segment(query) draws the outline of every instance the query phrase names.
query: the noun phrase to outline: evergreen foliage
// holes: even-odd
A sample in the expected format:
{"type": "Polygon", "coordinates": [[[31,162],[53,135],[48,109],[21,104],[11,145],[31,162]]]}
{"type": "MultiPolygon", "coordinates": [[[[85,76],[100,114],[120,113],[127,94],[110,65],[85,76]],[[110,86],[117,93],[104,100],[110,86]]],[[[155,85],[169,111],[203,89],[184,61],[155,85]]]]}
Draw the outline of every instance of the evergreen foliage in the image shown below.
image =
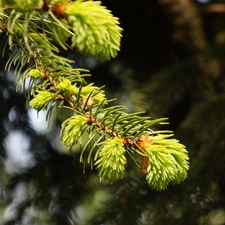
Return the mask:
{"type": "Polygon", "coordinates": [[[189,160],[185,146],[180,144],[174,139],[163,140],[171,135],[163,136],[156,134],[166,131],[153,131],[153,125],[161,124],[166,118],[152,120],[148,117],[141,116],[142,112],[130,114],[124,112],[125,106],[109,106],[110,101],[106,98],[102,89],[86,83],[83,73],[84,69],[74,69],[71,65],[72,61],[60,56],[57,44],[64,48],[68,45],[65,38],[71,37],[71,47],[75,47],[81,54],[94,56],[103,61],[108,60],[115,57],[120,48],[121,29],[117,18],[97,1],[53,2],[55,1],[43,2],[21,1],[2,1],[1,6],[1,31],[6,33],[9,47],[13,52],[6,65],[9,70],[14,63],[16,81],[19,89],[25,91],[25,82],[30,79],[26,96],[30,106],[38,111],[47,110],[50,118],[53,111],[59,108],[63,111],[71,110],[72,115],[62,123],[62,128],[60,134],[62,143],[68,147],[73,147],[81,138],[82,133],[86,131],[89,135],[88,144],[83,147],[81,160],[84,164],[95,161],[101,178],[105,178],[111,182],[115,182],[124,176],[126,160],[125,151],[136,161],[138,155],[149,165],[145,171],[147,182],[152,189],[159,190],[165,189],[170,182],[179,183],[185,179],[187,175],[189,160]],[[141,139],[142,135],[146,135],[153,139],[151,143],[147,140],[141,139]],[[63,29],[62,36],[58,31],[63,29]],[[50,40],[53,36],[55,43],[50,40]],[[87,155],[83,153],[90,151],[87,155]]]}
{"type": "MultiPolygon", "coordinates": [[[[79,46],[74,45],[75,49],[71,49],[75,32],[72,27],[72,23],[63,12],[71,0],[48,0],[34,6],[35,11],[24,9],[21,0],[18,12],[14,11],[15,1],[1,1],[4,5],[0,9],[2,19],[0,23],[0,46],[4,55],[0,62],[0,133],[0,224],[7,225],[11,224],[82,225],[86,224],[95,225],[151,225],[158,224],[175,225],[185,224],[189,225],[220,224],[225,223],[225,182],[224,97],[224,42],[224,4],[211,1],[204,5],[197,1],[186,0],[150,1],[102,1],[119,17],[124,30],[119,57],[107,63],[101,63],[93,58],[83,57],[75,53],[79,46]],[[34,128],[30,120],[31,107],[26,108],[43,90],[55,97],[47,105],[47,117],[50,129],[44,132],[34,128]],[[110,155],[112,165],[118,159],[107,146],[115,146],[113,140],[117,139],[120,153],[127,161],[119,161],[120,172],[117,181],[111,180],[112,176],[105,176],[100,183],[97,172],[114,171],[110,164],[103,171],[104,151],[110,155]],[[68,147],[58,144],[63,141],[71,127],[70,121],[75,129],[82,127],[75,135],[71,135],[72,146],[68,147]],[[27,34],[29,47],[38,57],[37,62],[26,49],[23,28],[30,29],[27,34]],[[176,169],[179,165],[180,155],[183,161],[180,171],[189,174],[183,183],[176,169]],[[166,164],[169,160],[177,162],[172,164],[173,172],[169,173],[157,164],[166,164]],[[11,155],[11,150],[16,158],[18,151],[27,157],[26,165],[11,155]],[[162,123],[165,130],[170,129],[175,130],[175,137],[181,140],[181,144],[171,136],[170,132],[159,130],[162,123]],[[15,70],[16,88],[21,91],[16,93],[9,69],[15,70]],[[182,144],[186,145],[190,156],[190,171],[185,170],[188,162],[186,151],[182,144]],[[154,170],[163,172],[164,182],[157,176],[151,177],[154,170]],[[165,124],[166,119],[153,120],[146,116],[150,114],[152,118],[169,117],[170,125],[165,124]],[[106,96],[119,96],[118,105],[106,96]],[[170,176],[172,184],[181,182],[181,185],[168,185],[166,175],[170,176]],[[137,128],[134,122],[138,119],[143,119],[137,128]],[[157,182],[157,187],[162,185],[163,191],[155,191],[157,182]],[[134,141],[135,145],[126,144],[125,140],[134,141]],[[28,141],[27,152],[22,145],[28,141]],[[80,110],[74,109],[70,102],[74,103],[80,110]],[[28,27],[23,17],[27,14],[28,27]],[[92,77],[87,69],[80,69],[80,67],[91,69],[92,77]],[[90,115],[99,120],[92,122],[90,115]],[[114,136],[112,132],[119,132],[120,136],[114,136]],[[15,141],[12,137],[18,137],[21,142],[15,141]],[[126,111],[125,104],[131,109],[126,111]],[[70,58],[76,58],[75,64],[70,58]],[[38,45],[38,52],[33,48],[38,45]],[[147,111],[143,114],[136,111],[147,111]],[[144,130],[148,124],[150,129],[144,130]],[[169,145],[164,145],[169,140],[169,145]],[[149,162],[150,156],[153,163],[149,162]],[[177,180],[172,180],[175,175],[177,180]],[[127,113],[131,111],[138,113],[127,113]]],[[[183,180],[188,174],[182,174],[183,180]]],[[[40,109],[38,116],[43,113],[40,109]]]]}

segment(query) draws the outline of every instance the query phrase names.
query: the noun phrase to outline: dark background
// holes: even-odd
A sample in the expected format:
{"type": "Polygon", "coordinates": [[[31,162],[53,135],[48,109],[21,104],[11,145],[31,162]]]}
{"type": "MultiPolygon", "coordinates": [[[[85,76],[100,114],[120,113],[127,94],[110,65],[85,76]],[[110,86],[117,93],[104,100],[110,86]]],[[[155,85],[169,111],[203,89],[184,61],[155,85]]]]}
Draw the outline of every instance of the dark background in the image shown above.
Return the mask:
{"type": "Polygon", "coordinates": [[[143,0],[135,1],[103,0],[102,4],[112,11],[114,15],[120,18],[121,26],[124,29],[121,48],[118,57],[107,63],[100,63],[94,58],[83,57],[74,52],[62,52],[63,55],[76,60],[75,66],[90,69],[92,77],[87,79],[94,82],[98,86],[106,85],[106,93],[108,98],[118,98],[116,103],[126,105],[129,112],[143,111],[154,119],[161,117],[169,117],[170,124],[165,127],[174,131],[175,137],[188,147],[190,159],[190,170],[187,178],[181,185],[170,185],[166,191],[156,192],[148,188],[144,177],[133,168],[127,168],[126,176],[120,181],[112,185],[105,183],[100,183],[95,170],[91,170],[87,167],[84,175],[83,165],[79,163],[79,157],[76,151],[72,157],[59,143],[59,127],[52,127],[48,130],[37,131],[32,124],[30,115],[23,95],[16,92],[11,73],[4,72],[5,59],[1,59],[0,94],[0,119],[1,127],[0,144],[0,224],[21,224],[92,225],[149,225],[153,224],[190,225],[200,224],[217,225],[225,225],[225,110],[225,5],[225,1],[211,1],[177,0],[143,0]],[[24,154],[28,155],[25,160],[20,160],[24,154]],[[9,149],[16,149],[15,153],[9,153],[9,149]],[[26,148],[23,143],[28,143],[26,148]],[[18,154],[17,158],[12,156],[18,154]]]}

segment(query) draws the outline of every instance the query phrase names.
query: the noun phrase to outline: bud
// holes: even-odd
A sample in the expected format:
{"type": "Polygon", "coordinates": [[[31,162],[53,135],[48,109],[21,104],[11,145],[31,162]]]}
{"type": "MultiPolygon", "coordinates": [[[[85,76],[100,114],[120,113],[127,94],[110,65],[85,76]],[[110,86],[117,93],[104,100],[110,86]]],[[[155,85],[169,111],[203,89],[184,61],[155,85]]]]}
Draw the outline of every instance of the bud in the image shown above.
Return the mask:
{"type": "Polygon", "coordinates": [[[36,69],[31,69],[27,75],[31,77],[32,79],[36,79],[44,77],[43,76],[43,74],[40,70],[36,69]]]}
{"type": "MultiPolygon", "coordinates": [[[[150,145],[152,144],[151,137],[150,138],[149,134],[143,134],[145,135],[141,135],[138,140],[138,142],[137,142],[140,148],[141,149],[143,150],[141,151],[145,151],[145,147],[150,145]]],[[[147,173],[147,169],[149,164],[149,160],[148,157],[144,156],[141,156],[141,171],[144,175],[145,174],[147,173]]]]}
{"type": "Polygon", "coordinates": [[[27,12],[33,10],[38,7],[42,7],[43,3],[43,1],[41,0],[34,0],[36,1],[32,0],[6,0],[7,5],[8,4],[12,4],[14,8],[18,11],[22,11],[27,12]]]}
{"type": "Polygon", "coordinates": [[[99,169],[99,176],[108,180],[111,182],[114,182],[122,178],[125,170],[126,159],[124,155],[125,151],[124,147],[123,140],[117,137],[113,138],[115,139],[110,139],[106,141],[106,143],[102,149],[101,149],[99,154],[99,158],[96,162],[95,165],[97,165],[97,169],[99,169]]]}
{"type": "Polygon", "coordinates": [[[30,106],[35,109],[39,111],[42,110],[47,109],[48,105],[51,101],[55,99],[55,94],[52,93],[48,91],[37,91],[38,94],[30,101],[30,106]]]}
{"type": "Polygon", "coordinates": [[[94,102],[96,103],[100,103],[106,99],[105,95],[103,91],[100,91],[99,93],[93,96],[94,102]]]}
{"type": "Polygon", "coordinates": [[[179,183],[185,179],[187,175],[187,172],[189,168],[189,161],[188,163],[189,158],[187,154],[187,150],[186,150],[184,145],[180,144],[177,139],[164,139],[172,135],[159,135],[151,137],[151,144],[145,146],[145,150],[146,154],[149,159],[149,164],[147,168],[146,180],[151,188],[155,190],[165,190],[169,183],[179,183]]]}
{"type": "Polygon", "coordinates": [[[62,125],[61,134],[60,132],[61,142],[66,146],[70,146],[75,145],[80,137],[85,126],[88,122],[88,118],[85,117],[80,115],[75,115],[64,121],[62,125]]]}
{"type": "Polygon", "coordinates": [[[114,17],[109,10],[102,6],[100,1],[75,1],[68,7],[66,7],[64,12],[72,26],[72,28],[76,35],[72,36],[72,47],[76,47],[77,50],[83,54],[89,56],[96,56],[99,60],[104,61],[108,60],[117,56],[117,53],[120,49],[121,34],[122,28],[120,28],[118,18],[114,17]]]}
{"type": "Polygon", "coordinates": [[[90,109],[94,103],[94,102],[93,98],[88,95],[84,97],[82,103],[82,104],[86,104],[86,108],[90,109]]]}
{"type": "MultiPolygon", "coordinates": [[[[105,92],[100,89],[92,85],[94,84],[92,83],[84,87],[82,87],[81,92],[82,93],[80,93],[83,98],[83,105],[86,102],[87,98],[91,99],[91,106],[95,103],[100,103],[106,99],[106,98],[104,93],[105,92]],[[91,97],[88,96],[91,94],[91,97]]],[[[76,95],[79,91],[78,87],[75,91],[75,93],[76,95]]]]}
{"type": "Polygon", "coordinates": [[[58,89],[60,94],[66,97],[71,95],[75,93],[74,92],[75,85],[72,85],[70,80],[69,80],[65,78],[63,78],[57,86],[58,89]]]}

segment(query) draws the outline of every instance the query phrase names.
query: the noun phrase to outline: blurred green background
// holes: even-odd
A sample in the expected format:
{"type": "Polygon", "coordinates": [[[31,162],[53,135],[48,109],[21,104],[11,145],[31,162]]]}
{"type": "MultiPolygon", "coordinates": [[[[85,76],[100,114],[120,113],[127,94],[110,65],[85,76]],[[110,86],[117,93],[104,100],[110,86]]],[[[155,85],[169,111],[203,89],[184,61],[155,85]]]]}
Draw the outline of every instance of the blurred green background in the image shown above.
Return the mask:
{"type": "Polygon", "coordinates": [[[100,63],[95,58],[83,57],[74,51],[66,52],[61,51],[62,55],[75,60],[75,67],[88,68],[93,76],[88,80],[98,86],[106,85],[106,94],[108,98],[117,98],[116,104],[123,104],[128,107],[129,112],[143,111],[154,119],[161,117],[169,117],[170,124],[165,129],[174,130],[175,137],[188,147],[190,159],[190,170],[187,178],[181,185],[170,185],[166,191],[156,192],[148,188],[144,176],[133,168],[128,166],[126,176],[122,180],[112,185],[108,183],[100,182],[95,170],[86,167],[84,175],[84,167],[79,161],[79,153],[75,151],[74,155],[70,155],[67,149],[60,144],[59,137],[59,129],[60,121],[55,118],[58,125],[47,128],[44,113],[39,113],[38,118],[36,112],[27,107],[23,94],[16,93],[13,78],[13,72],[4,72],[4,66],[9,54],[0,60],[0,124],[1,129],[0,142],[0,225],[130,225],[225,225],[225,65],[225,1],[195,0],[122,0],[103,0],[102,4],[112,11],[115,16],[119,17],[123,31],[121,50],[117,58],[107,63],[100,63]]]}

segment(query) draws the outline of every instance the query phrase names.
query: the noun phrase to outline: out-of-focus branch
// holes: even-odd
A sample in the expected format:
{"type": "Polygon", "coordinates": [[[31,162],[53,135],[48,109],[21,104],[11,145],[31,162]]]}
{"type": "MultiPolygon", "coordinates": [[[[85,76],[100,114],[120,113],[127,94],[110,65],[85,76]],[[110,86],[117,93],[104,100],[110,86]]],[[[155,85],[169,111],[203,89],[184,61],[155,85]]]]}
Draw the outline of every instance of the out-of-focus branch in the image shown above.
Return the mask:
{"type": "MultiPolygon", "coordinates": [[[[201,19],[202,14],[199,8],[192,1],[188,0],[159,0],[159,3],[164,7],[165,11],[174,27],[173,35],[172,36],[173,40],[181,44],[185,48],[197,56],[199,61],[199,67],[203,70],[204,74],[209,75],[214,79],[218,78],[221,73],[221,67],[218,61],[214,59],[210,56],[212,51],[204,30],[202,22],[202,17],[201,19]]],[[[225,4],[216,4],[208,7],[207,11],[213,11],[218,10],[221,6],[221,10],[225,10],[225,4]]]]}
{"type": "Polygon", "coordinates": [[[225,4],[221,4],[217,3],[219,4],[212,4],[204,7],[203,10],[204,13],[225,13],[225,4]]]}

